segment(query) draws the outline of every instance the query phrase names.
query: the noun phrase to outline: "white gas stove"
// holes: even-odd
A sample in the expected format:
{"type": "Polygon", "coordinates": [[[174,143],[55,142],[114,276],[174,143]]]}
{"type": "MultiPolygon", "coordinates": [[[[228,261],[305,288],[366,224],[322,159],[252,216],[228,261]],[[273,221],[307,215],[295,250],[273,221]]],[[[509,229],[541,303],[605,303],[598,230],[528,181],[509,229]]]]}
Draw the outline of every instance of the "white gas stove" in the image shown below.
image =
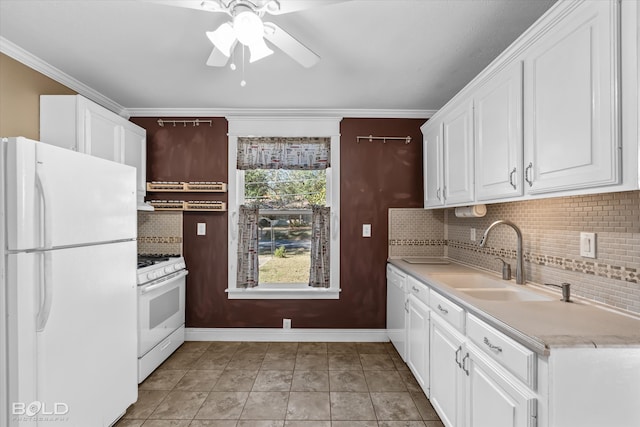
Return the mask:
{"type": "Polygon", "coordinates": [[[185,294],[187,270],[184,258],[178,255],[143,255],[138,257],[137,283],[138,288],[138,382],[141,382],[180,346],[184,342],[185,304],[185,294]]]}

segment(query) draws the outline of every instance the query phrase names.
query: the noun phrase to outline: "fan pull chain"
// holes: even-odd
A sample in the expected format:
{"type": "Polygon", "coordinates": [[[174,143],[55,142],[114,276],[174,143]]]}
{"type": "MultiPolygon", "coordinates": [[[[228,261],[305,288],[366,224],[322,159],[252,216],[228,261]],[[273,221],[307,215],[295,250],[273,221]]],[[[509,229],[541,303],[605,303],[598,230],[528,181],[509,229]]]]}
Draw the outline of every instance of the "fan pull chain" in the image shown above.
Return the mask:
{"type": "Polygon", "coordinates": [[[239,86],[244,87],[246,86],[245,73],[245,47],[246,46],[242,45],[242,79],[239,86]]]}

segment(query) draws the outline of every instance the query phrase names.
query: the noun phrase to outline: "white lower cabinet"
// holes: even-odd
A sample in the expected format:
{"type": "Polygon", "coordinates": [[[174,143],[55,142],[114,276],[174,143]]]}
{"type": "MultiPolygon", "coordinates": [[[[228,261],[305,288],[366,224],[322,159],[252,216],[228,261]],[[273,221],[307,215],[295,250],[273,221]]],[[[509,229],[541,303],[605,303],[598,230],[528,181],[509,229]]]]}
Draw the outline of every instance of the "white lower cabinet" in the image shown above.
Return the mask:
{"type": "Polygon", "coordinates": [[[465,417],[467,427],[536,427],[537,405],[537,399],[533,393],[510,378],[504,369],[490,360],[472,345],[468,345],[463,359],[466,378],[465,417]]]}
{"type": "Polygon", "coordinates": [[[427,396],[430,396],[429,388],[430,384],[429,373],[429,352],[430,342],[429,337],[430,333],[429,329],[430,315],[428,307],[414,295],[410,293],[408,303],[408,320],[407,324],[408,342],[407,363],[417,381],[427,396]]]}
{"type": "Polygon", "coordinates": [[[536,426],[536,394],[514,378],[505,369],[485,355],[456,330],[434,313],[431,318],[431,351],[430,355],[431,379],[431,401],[446,427],[532,427],[536,426]]]}
{"type": "Polygon", "coordinates": [[[450,427],[459,427],[463,425],[463,407],[462,403],[464,398],[464,373],[461,368],[463,354],[464,336],[450,326],[438,316],[433,314],[431,318],[430,357],[430,399],[431,403],[438,413],[445,426],[450,427]]]}

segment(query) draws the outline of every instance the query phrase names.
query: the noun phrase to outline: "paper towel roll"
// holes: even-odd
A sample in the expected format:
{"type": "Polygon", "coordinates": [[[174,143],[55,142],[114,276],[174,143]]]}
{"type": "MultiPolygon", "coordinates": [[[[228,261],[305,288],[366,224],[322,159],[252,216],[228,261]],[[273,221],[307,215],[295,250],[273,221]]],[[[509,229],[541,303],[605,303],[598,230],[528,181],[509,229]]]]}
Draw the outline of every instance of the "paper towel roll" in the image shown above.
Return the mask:
{"type": "Polygon", "coordinates": [[[486,215],[487,210],[486,205],[482,204],[480,205],[468,206],[455,208],[455,217],[482,217],[486,215]]]}

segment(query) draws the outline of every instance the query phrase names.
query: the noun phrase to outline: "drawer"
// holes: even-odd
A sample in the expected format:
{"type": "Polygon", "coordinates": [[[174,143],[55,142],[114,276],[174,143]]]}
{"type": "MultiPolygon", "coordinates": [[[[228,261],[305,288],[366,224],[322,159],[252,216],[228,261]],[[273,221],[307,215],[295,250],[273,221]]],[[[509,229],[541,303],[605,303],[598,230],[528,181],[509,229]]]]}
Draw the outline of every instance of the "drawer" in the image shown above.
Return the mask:
{"type": "Polygon", "coordinates": [[[407,276],[407,289],[409,293],[413,295],[421,301],[426,305],[429,306],[429,288],[425,284],[410,276],[407,276]]]}
{"type": "Polygon", "coordinates": [[[456,304],[431,289],[430,296],[430,303],[429,305],[433,311],[448,322],[460,332],[464,333],[464,329],[465,313],[463,309],[456,304]]]}
{"type": "Polygon", "coordinates": [[[467,314],[467,335],[471,341],[479,347],[484,352],[498,362],[509,371],[534,390],[536,386],[536,354],[471,314],[467,314]]]}

